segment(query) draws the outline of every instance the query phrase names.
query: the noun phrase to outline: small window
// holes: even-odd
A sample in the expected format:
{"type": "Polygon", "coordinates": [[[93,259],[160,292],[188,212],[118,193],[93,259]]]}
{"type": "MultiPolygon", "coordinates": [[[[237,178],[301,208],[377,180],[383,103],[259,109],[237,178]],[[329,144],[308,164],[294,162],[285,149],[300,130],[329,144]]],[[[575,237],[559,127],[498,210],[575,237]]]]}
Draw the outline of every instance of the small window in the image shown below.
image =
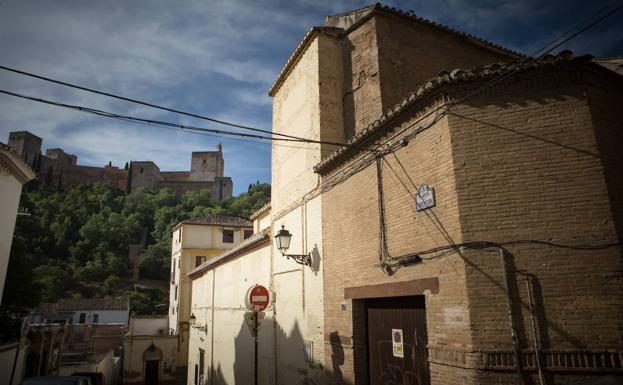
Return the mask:
{"type": "Polygon", "coordinates": [[[223,230],[223,238],[222,242],[225,243],[233,243],[234,241],[234,231],[232,230],[223,230]]]}
{"type": "Polygon", "coordinates": [[[93,324],[97,324],[99,320],[99,315],[97,314],[93,314],[92,321],[93,324]]]}
{"type": "Polygon", "coordinates": [[[174,299],[177,300],[178,296],[178,286],[175,286],[174,295],[174,299]]]}
{"type": "Polygon", "coordinates": [[[247,229],[245,230],[244,231],[244,239],[247,239],[253,235],[253,230],[249,230],[247,229]]]}
{"type": "Polygon", "coordinates": [[[182,258],[181,258],[177,260],[177,268],[179,269],[182,265],[182,258]]]}
{"type": "Polygon", "coordinates": [[[195,267],[197,267],[201,265],[202,264],[207,261],[207,257],[205,256],[195,256],[195,267]]]}
{"type": "Polygon", "coordinates": [[[140,170],[141,175],[144,171],[144,169],[142,166],[140,169],[140,170]]]}
{"type": "Polygon", "coordinates": [[[80,324],[84,324],[86,321],[86,313],[80,313],[79,318],[79,322],[80,324]]]}

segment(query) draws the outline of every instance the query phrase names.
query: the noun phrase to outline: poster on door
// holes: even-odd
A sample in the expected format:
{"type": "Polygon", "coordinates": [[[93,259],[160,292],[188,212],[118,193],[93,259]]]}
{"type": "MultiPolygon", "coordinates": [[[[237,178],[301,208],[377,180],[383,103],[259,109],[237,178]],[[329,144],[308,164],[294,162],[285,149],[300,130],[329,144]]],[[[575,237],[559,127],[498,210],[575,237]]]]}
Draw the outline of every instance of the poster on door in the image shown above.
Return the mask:
{"type": "Polygon", "coordinates": [[[404,358],[404,351],[403,344],[404,346],[403,337],[403,333],[402,329],[392,329],[392,336],[393,356],[395,357],[404,358]]]}

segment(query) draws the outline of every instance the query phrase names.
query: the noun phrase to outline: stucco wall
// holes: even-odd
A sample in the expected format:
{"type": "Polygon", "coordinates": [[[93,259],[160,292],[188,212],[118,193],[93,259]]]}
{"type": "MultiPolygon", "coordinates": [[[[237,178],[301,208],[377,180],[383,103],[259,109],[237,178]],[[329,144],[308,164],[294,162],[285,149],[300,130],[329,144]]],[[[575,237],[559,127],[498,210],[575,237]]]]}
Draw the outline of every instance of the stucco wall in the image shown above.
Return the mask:
{"type": "MultiPolygon", "coordinates": [[[[193,291],[192,311],[196,318],[195,328],[191,328],[190,333],[188,364],[188,375],[189,383],[194,383],[195,365],[199,365],[199,349],[203,349],[205,353],[204,363],[206,379],[211,371],[215,383],[240,384],[253,383],[254,358],[253,353],[253,338],[244,319],[244,314],[248,312],[245,303],[246,292],[252,285],[260,284],[270,288],[270,243],[208,271],[202,276],[193,280],[193,291]],[[207,326],[207,330],[198,330],[199,326],[207,326]]],[[[259,371],[259,384],[274,384],[274,326],[272,322],[273,304],[264,313],[265,317],[261,324],[258,337],[259,371]]]]}
{"type": "Polygon", "coordinates": [[[145,365],[144,355],[153,342],[160,357],[159,374],[160,381],[174,381],[177,368],[176,364],[177,346],[177,336],[127,336],[124,342],[124,367],[123,384],[143,384],[145,365]]]}
{"type": "Polygon", "coordinates": [[[128,325],[129,310],[74,310],[74,314],[72,320],[72,324],[79,324],[80,318],[80,314],[84,313],[86,317],[85,324],[93,323],[93,315],[98,315],[98,324],[117,323],[128,325]]]}
{"type": "Polygon", "coordinates": [[[166,316],[133,316],[130,320],[130,334],[139,336],[142,335],[158,335],[162,331],[164,331],[164,334],[168,334],[168,320],[166,316]]]}
{"type": "Polygon", "coordinates": [[[0,168],[0,195],[3,199],[0,199],[0,213],[2,213],[0,220],[0,298],[2,298],[5,280],[8,266],[10,251],[19,203],[22,185],[16,178],[8,173],[4,169],[0,168]]]}

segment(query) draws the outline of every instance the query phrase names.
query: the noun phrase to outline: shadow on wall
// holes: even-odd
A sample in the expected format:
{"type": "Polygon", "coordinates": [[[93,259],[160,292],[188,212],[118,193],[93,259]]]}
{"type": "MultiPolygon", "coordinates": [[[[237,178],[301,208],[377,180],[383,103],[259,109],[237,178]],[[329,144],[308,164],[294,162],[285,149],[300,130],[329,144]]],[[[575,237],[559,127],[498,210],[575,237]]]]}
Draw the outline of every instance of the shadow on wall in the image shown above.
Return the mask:
{"type": "MultiPolygon", "coordinates": [[[[260,322],[258,337],[258,384],[267,385],[285,385],[298,384],[313,385],[318,384],[310,377],[310,370],[316,366],[306,361],[305,344],[297,322],[287,334],[272,318],[266,318],[260,322]],[[278,346],[278,351],[275,355],[275,345],[278,346]]],[[[233,364],[234,382],[227,374],[228,370],[223,371],[223,367],[230,364],[223,362],[219,363],[210,371],[209,366],[207,372],[211,379],[210,384],[217,385],[241,385],[254,384],[255,359],[254,355],[254,338],[247,323],[244,319],[234,340],[235,357],[233,364]]]]}
{"type": "Polygon", "coordinates": [[[320,269],[320,255],[319,250],[317,244],[314,244],[314,246],[310,254],[311,256],[311,270],[315,273],[313,274],[317,275],[320,269]]]}

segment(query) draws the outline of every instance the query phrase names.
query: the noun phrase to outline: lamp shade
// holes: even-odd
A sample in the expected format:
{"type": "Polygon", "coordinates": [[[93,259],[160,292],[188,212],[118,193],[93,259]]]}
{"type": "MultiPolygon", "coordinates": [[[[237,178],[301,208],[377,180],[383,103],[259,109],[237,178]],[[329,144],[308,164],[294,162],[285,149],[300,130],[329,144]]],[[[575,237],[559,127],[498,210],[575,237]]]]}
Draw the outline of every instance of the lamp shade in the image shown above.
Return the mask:
{"type": "Polygon", "coordinates": [[[192,312],[191,315],[188,321],[191,326],[193,326],[196,322],[196,318],[194,314],[192,312]]]}
{"type": "Polygon", "coordinates": [[[288,230],[285,229],[283,225],[282,224],[282,229],[275,235],[276,245],[279,250],[283,253],[285,253],[289,247],[292,235],[290,234],[288,230]]]}

